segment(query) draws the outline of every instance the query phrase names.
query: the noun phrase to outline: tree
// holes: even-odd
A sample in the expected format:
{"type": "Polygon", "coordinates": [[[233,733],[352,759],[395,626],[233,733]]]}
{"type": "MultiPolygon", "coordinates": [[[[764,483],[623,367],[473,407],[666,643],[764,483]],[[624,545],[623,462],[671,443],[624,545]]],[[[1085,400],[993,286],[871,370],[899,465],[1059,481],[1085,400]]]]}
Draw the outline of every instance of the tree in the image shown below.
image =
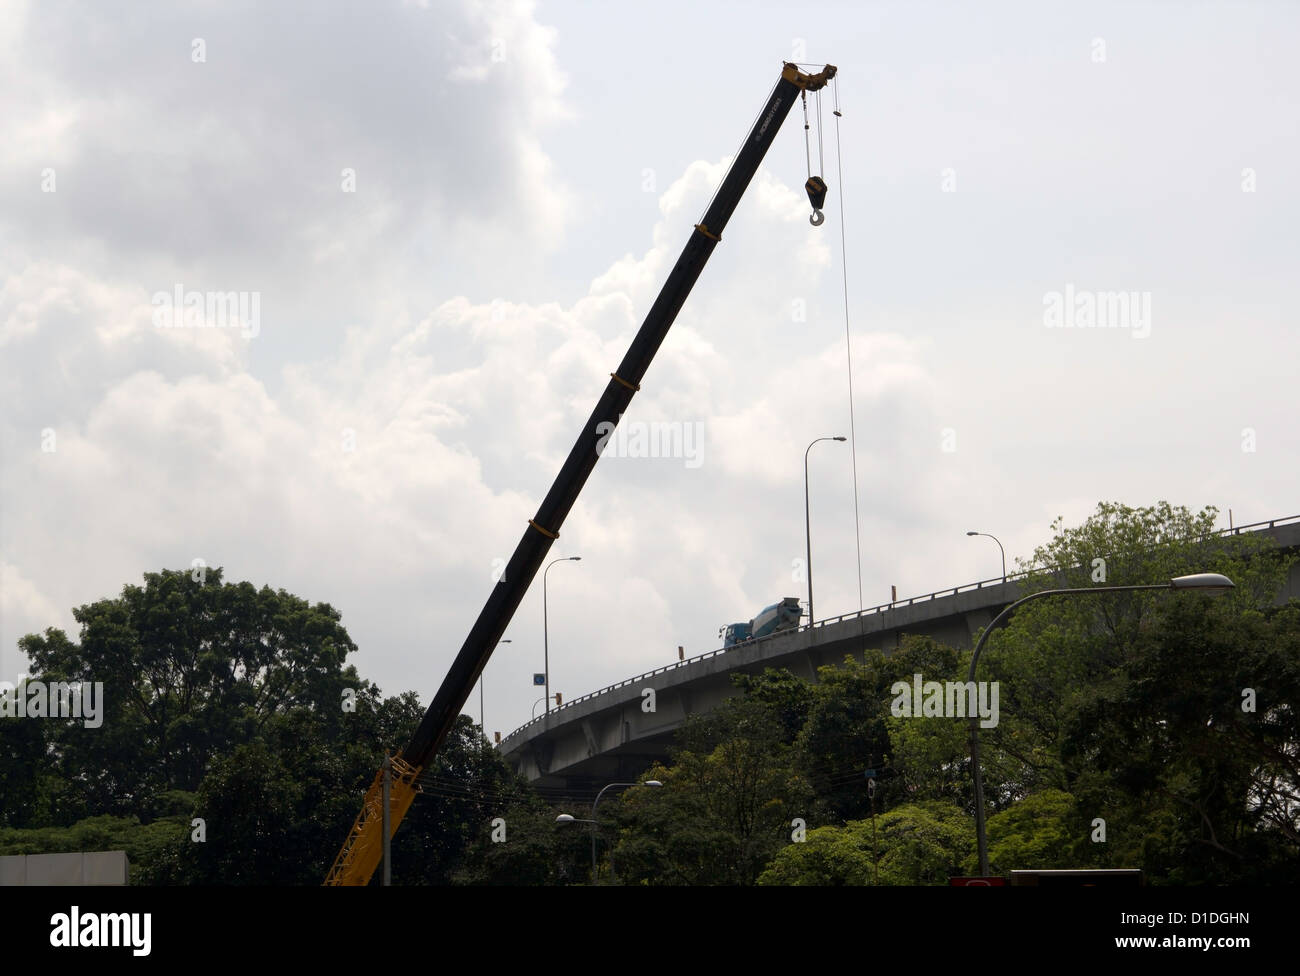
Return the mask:
{"type": "Polygon", "coordinates": [[[818,795],[817,815],[823,823],[863,818],[872,810],[863,771],[877,768],[879,790],[875,798],[876,810],[932,798],[963,803],[970,795],[965,725],[948,719],[894,717],[891,712],[894,683],[902,681],[910,686],[914,674],[922,673],[927,681],[955,678],[964,668],[963,653],[927,637],[906,634],[893,654],[868,649],[860,662],[848,656],[842,666],[819,668],[819,683],[811,689],[812,702],[805,725],[797,737],[797,762],[818,795]]]}
{"type": "Polygon", "coordinates": [[[810,832],[804,843],[791,843],[778,852],[757,882],[762,885],[865,885],[877,883],[884,885],[945,885],[949,877],[960,873],[970,859],[974,844],[973,824],[963,811],[953,805],[935,801],[903,805],[877,817],[874,832],[871,820],[851,821],[842,827],[826,826],[810,832]]]}
{"type": "Polygon", "coordinates": [[[1297,820],[1300,683],[1297,679],[1298,611],[1271,605],[1294,558],[1279,556],[1264,538],[1213,535],[1214,508],[1195,514],[1163,503],[1140,510],[1105,502],[1080,528],[1066,529],[1057,520],[1053,542],[1037,550],[1030,565],[1044,574],[1025,583],[1028,589],[1153,583],[1193,572],[1220,571],[1238,583],[1236,589],[1218,601],[1199,595],[1149,591],[1044,600],[1022,607],[1004,629],[991,636],[979,678],[1000,681],[1002,722],[982,738],[991,809],[1010,807],[1045,789],[1072,793],[1084,822],[1105,821],[1106,843],[1077,850],[1076,856],[1118,866],[1141,866],[1155,882],[1183,883],[1276,880],[1299,853],[1297,820]],[[1249,688],[1259,700],[1255,711],[1247,710],[1249,688]]]}
{"type": "Polygon", "coordinates": [[[822,826],[808,832],[803,842],[790,844],[778,851],[756,882],[764,886],[786,885],[803,886],[863,886],[873,884],[879,852],[878,843],[874,843],[870,821],[854,821],[843,826],[822,826]]]}
{"type": "Polygon", "coordinates": [[[996,871],[1007,872],[1013,870],[1078,868],[1094,866],[1094,857],[1089,856],[1089,827],[1078,814],[1073,796],[1060,791],[1043,789],[991,817],[987,824],[990,862],[996,871]]]}
{"type": "Polygon", "coordinates": [[[566,885],[587,883],[589,873],[589,836],[584,825],[561,826],[556,823],[557,810],[532,793],[522,791],[517,799],[492,811],[493,815],[479,826],[453,879],[455,883],[471,885],[566,885]]]}
{"type": "Polygon", "coordinates": [[[1224,882],[1289,882],[1300,850],[1300,609],[1296,604],[1268,613],[1233,614],[1230,605],[1192,600],[1159,608],[1158,623],[1137,642],[1125,683],[1108,683],[1082,700],[1065,727],[1061,753],[1069,764],[1088,768],[1074,791],[1107,821],[1110,846],[1143,863],[1158,878],[1177,883],[1224,882]]]}
{"type": "Polygon", "coordinates": [[[811,789],[791,764],[791,750],[781,708],[758,697],[728,700],[708,718],[692,721],[679,735],[683,744],[670,768],[655,764],[644,778],[661,780],[663,788],[630,790],[623,794],[615,817],[622,826],[615,854],[619,872],[628,882],[651,884],[753,884],[769,858],[788,836],[794,816],[808,816],[812,798],[811,789]]]}
{"type": "MultiPolygon", "coordinates": [[[[507,844],[512,856],[524,845],[521,829],[528,818],[524,811],[536,812],[542,805],[524,781],[511,770],[496,749],[489,747],[478,725],[462,714],[428,769],[420,778],[420,792],[393,843],[394,883],[412,884],[489,883],[502,883],[497,861],[485,855],[483,843],[492,844],[487,853],[499,855],[501,843],[507,844]],[[499,817],[505,821],[505,842],[492,841],[493,821],[499,817]],[[466,874],[466,866],[477,859],[479,872],[466,874]]],[[[410,726],[397,741],[407,741],[424,713],[412,694],[410,726]]],[[[519,859],[504,867],[505,878],[521,866],[519,859]]],[[[519,878],[503,883],[526,883],[519,878]]]]}
{"type": "MultiPolygon", "coordinates": [[[[144,587],[125,586],[121,596],[75,609],[82,630],[76,643],[55,628],[21,640],[38,677],[46,680],[104,682],[105,715],[98,729],[73,721],[0,720],[0,786],[6,791],[0,826],[53,829],[52,833],[19,832],[13,843],[63,845],[101,823],[136,825],[124,840],[145,862],[133,865],[133,880],[151,883],[262,884],[320,884],[385,754],[409,740],[424,711],[413,692],[385,699],[344,660],[355,648],[334,608],[249,583],[226,584],[218,567],[201,574],[171,571],[146,574],[144,587]]],[[[393,844],[394,879],[400,883],[448,883],[491,813],[528,795],[468,717],[462,715],[436,760],[421,776],[421,790],[393,844]]]]}
{"type": "Polygon", "coordinates": [[[188,832],[188,818],[182,815],[168,815],[144,825],[135,817],[100,816],[87,819],[68,827],[49,827],[18,829],[0,829],[0,856],[27,854],[65,853],[89,851],[125,851],[129,866],[129,883],[146,885],[167,883],[167,875],[158,868],[171,857],[188,832]]]}
{"type": "Polygon", "coordinates": [[[74,723],[57,728],[47,761],[68,787],[58,806],[63,822],[95,814],[149,815],[149,798],[173,789],[196,791],[212,761],[260,732],[273,715],[295,708],[313,709],[333,732],[341,732],[348,719],[341,706],[344,689],[373,697],[374,692],[343,660],[356,648],[341,625],[339,613],[327,604],[311,604],[282,590],[256,589],[250,583],[222,584],[222,569],[213,567],[197,578],[188,570],[145,574],[145,586],[124,586],[121,596],[73,610],[82,631],[76,643],[56,628],[18,642],[42,680],[103,682],[105,715],[98,729],[74,723]]]}
{"type": "Polygon", "coordinates": [[[42,827],[54,824],[64,787],[59,778],[51,773],[48,763],[52,745],[53,723],[48,721],[29,721],[14,717],[0,718],[0,795],[4,801],[0,806],[0,828],[42,827]]]}
{"type": "Polygon", "coordinates": [[[887,690],[889,667],[882,653],[867,650],[864,664],[848,656],[843,666],[819,668],[820,681],[812,690],[812,702],[806,722],[797,737],[795,762],[810,782],[817,798],[812,823],[837,823],[864,815],[869,809],[865,769],[885,766],[892,750],[886,723],[890,714],[887,690]]]}

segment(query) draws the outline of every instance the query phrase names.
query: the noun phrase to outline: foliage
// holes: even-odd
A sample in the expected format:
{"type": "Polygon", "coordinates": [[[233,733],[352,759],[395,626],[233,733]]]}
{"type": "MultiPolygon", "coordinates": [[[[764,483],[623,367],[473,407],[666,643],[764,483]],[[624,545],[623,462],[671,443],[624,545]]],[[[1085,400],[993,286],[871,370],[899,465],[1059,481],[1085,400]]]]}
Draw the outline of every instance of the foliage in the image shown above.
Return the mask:
{"type": "Polygon", "coordinates": [[[972,821],[957,807],[938,801],[926,801],[915,804],[906,804],[877,817],[874,826],[870,819],[849,822],[842,827],[826,826],[809,832],[804,842],[792,843],[781,850],[758,879],[760,885],[945,885],[949,877],[961,873],[974,848],[972,821]]]}
{"type": "Polygon", "coordinates": [[[220,568],[213,568],[197,580],[188,570],[146,574],[144,587],[125,585],[120,598],[101,600],[72,611],[82,630],[77,643],[55,628],[18,642],[30,659],[33,672],[45,680],[103,682],[105,702],[101,727],[91,729],[77,722],[50,724],[48,751],[40,760],[53,783],[27,783],[29,789],[55,798],[31,813],[65,823],[100,814],[153,816],[150,799],[172,790],[197,791],[212,759],[261,734],[273,716],[295,709],[313,710],[326,733],[338,736],[349,719],[340,706],[344,687],[373,698],[375,690],[342,663],[354,646],[329,604],[312,605],[281,590],[255,589],[250,583],[222,584],[220,568]]]}
{"type": "Polygon", "coordinates": [[[152,884],[160,882],[154,872],[155,866],[169,855],[189,832],[188,819],[182,816],[163,817],[148,824],[141,824],[138,818],[105,815],[89,818],[68,827],[46,827],[22,829],[0,829],[0,855],[64,853],[88,851],[126,851],[129,867],[129,881],[133,884],[152,884]]]}
{"type": "MultiPolygon", "coordinates": [[[[84,824],[127,824],[110,841],[129,852],[136,883],[320,884],[387,750],[408,740],[424,712],[413,693],[384,699],[343,660],[355,648],[333,608],[249,583],[225,584],[217,567],[197,577],[186,570],[146,574],[144,586],[125,586],[122,595],[73,610],[82,630],[76,643],[54,628],[19,642],[41,679],[104,682],[105,715],[99,729],[71,721],[0,720],[0,787],[5,791],[0,827],[16,828],[26,847],[90,843],[84,824]]],[[[489,816],[525,791],[465,715],[445,743],[392,846],[396,883],[446,883],[489,816]]]]}
{"type": "Polygon", "coordinates": [[[590,837],[586,825],[576,824],[561,826],[556,823],[557,811],[535,795],[521,795],[516,801],[502,808],[480,826],[452,879],[457,884],[502,886],[586,884],[590,879],[590,837]],[[497,829],[505,833],[492,836],[497,829]],[[494,826],[492,821],[499,819],[500,823],[494,826]]]}
{"type": "Polygon", "coordinates": [[[986,825],[990,863],[994,871],[1077,868],[1099,866],[1087,858],[1087,825],[1082,823],[1073,796],[1058,790],[1043,790],[990,817],[986,825]]]}
{"type": "MultiPolygon", "coordinates": [[[[1107,843],[1076,847],[1075,858],[1122,866],[1142,866],[1157,883],[1280,879],[1300,851],[1300,769],[1296,768],[1300,701],[1300,609],[1272,607],[1294,557],[1281,557],[1266,538],[1212,535],[1214,508],[1195,514],[1163,503],[1139,510],[1105,502],[1080,528],[1064,529],[1058,520],[1053,541],[1035,552],[1031,565],[1050,574],[1027,584],[1027,589],[1148,584],[1200,571],[1224,573],[1238,585],[1219,600],[1192,592],[1137,591],[1093,597],[1052,597],[1020,607],[1005,629],[991,636],[979,677],[1001,681],[1003,722],[985,736],[984,771],[994,811],[1046,789],[1072,792],[1091,820],[1105,820],[1107,843]],[[1246,711],[1247,688],[1258,697],[1257,711],[1246,711]]],[[[1088,833],[1082,821],[1075,825],[1076,837],[1088,833]]]]}
{"type": "Polygon", "coordinates": [[[751,884],[788,834],[792,819],[808,810],[812,791],[793,767],[781,708],[762,697],[731,699],[707,718],[688,723],[680,738],[688,745],[677,753],[673,767],[654,766],[644,778],[662,781],[662,788],[632,789],[622,795],[620,822],[624,825],[614,852],[619,872],[626,882],[652,884],[751,884]]]}

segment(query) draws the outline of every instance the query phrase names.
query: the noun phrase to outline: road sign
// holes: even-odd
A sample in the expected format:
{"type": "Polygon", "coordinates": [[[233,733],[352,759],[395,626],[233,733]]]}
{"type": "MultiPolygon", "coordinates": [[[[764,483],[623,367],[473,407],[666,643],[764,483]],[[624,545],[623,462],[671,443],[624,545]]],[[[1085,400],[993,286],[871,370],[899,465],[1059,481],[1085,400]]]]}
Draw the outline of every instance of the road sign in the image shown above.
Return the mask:
{"type": "Polygon", "coordinates": [[[533,673],[533,686],[544,686],[546,683],[546,675],[543,673],[533,673]]]}
{"type": "Polygon", "coordinates": [[[877,775],[877,770],[870,768],[865,770],[864,771],[864,777],[868,779],[874,779],[877,775]]]}

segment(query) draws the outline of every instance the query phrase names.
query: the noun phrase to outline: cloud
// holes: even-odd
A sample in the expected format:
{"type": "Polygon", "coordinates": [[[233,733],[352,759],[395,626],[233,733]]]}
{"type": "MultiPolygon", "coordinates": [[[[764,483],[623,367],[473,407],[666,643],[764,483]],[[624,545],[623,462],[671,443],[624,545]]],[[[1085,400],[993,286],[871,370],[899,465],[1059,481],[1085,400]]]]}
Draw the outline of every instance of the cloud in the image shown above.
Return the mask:
{"type": "MultiPolygon", "coordinates": [[[[390,690],[435,688],[493,582],[494,561],[507,559],[650,304],[671,240],[684,239],[722,164],[696,163],[670,188],[647,250],[617,262],[572,304],[478,303],[448,297],[415,323],[390,318],[352,329],[332,355],[287,364],[274,385],[258,379],[249,367],[261,341],[226,330],[155,328],[146,293],[58,265],[35,263],[6,280],[0,334],[23,368],[9,393],[5,440],[20,447],[5,472],[6,509],[25,513],[4,523],[4,541],[30,611],[5,623],[7,647],[42,613],[112,594],[147,570],[188,567],[193,559],[227,567],[227,578],[265,582],[335,604],[367,654],[362,669],[390,690]],[[40,428],[58,429],[57,451],[40,451],[40,428]]],[[[790,558],[802,552],[801,524],[789,506],[801,491],[800,455],[807,439],[823,434],[821,416],[846,416],[842,323],[830,317],[792,322],[790,296],[821,294],[834,270],[794,191],[763,173],[716,257],[658,358],[623,423],[699,424],[705,433],[698,466],[681,457],[603,458],[552,553],[583,555],[579,579],[556,590],[558,622],[574,650],[565,691],[575,695],[657,664],[680,643],[694,654],[710,648],[717,626],[793,592],[790,558]],[[773,505],[792,517],[773,520],[773,505]]],[[[896,408],[899,441],[924,420],[926,380],[914,343],[884,333],[860,338],[862,396],[896,408]]],[[[839,508],[848,471],[840,454],[839,508]]],[[[516,626],[531,636],[527,607],[516,626]]]]}
{"type": "Polygon", "coordinates": [[[464,1],[425,7],[398,4],[168,5],[143,16],[125,16],[111,4],[31,5],[17,9],[18,27],[1,39],[7,54],[0,108],[11,130],[0,180],[6,202],[3,224],[36,257],[130,269],[151,292],[143,273],[164,266],[176,274],[203,275],[202,288],[314,288],[321,271],[364,278],[392,264],[394,246],[421,239],[443,253],[451,246],[547,248],[569,219],[570,195],[541,148],[540,133],[566,118],[565,80],[553,57],[554,32],[535,23],[531,3],[464,1]],[[344,192],[350,173],[356,192],[344,192]],[[53,193],[41,180],[52,173],[53,193]]]}

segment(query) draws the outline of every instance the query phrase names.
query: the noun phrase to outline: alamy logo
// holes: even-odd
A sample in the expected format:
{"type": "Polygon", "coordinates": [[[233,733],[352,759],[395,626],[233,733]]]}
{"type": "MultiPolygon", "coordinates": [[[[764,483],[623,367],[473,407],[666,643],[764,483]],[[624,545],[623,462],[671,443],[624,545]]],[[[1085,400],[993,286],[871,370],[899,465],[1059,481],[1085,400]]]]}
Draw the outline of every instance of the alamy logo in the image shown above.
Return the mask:
{"type": "Polygon", "coordinates": [[[134,956],[149,956],[151,949],[151,913],[91,913],[81,914],[78,906],[73,905],[68,913],[57,913],[51,917],[50,945],[54,947],[131,947],[134,956]]]}
{"type": "Polygon", "coordinates": [[[102,725],[104,699],[103,682],[47,682],[36,680],[24,680],[17,686],[9,682],[0,682],[0,718],[16,717],[25,718],[83,719],[86,728],[97,729],[102,725]]]}
{"type": "Polygon", "coordinates": [[[702,444],[705,425],[701,422],[631,422],[621,426],[614,422],[602,421],[595,427],[598,437],[596,448],[598,455],[623,458],[667,458],[684,459],[686,468],[699,468],[702,463],[702,444]]]}
{"type": "Polygon", "coordinates": [[[185,291],[182,284],[177,283],[172,292],[157,292],[150,298],[154,309],[152,320],[156,328],[240,328],[245,339],[255,337],[260,333],[260,292],[210,292],[185,291]]]}
{"type": "Polygon", "coordinates": [[[1121,328],[1132,329],[1132,338],[1139,339],[1149,336],[1151,327],[1151,292],[1096,292],[1076,289],[1072,283],[1067,283],[1064,293],[1055,291],[1045,293],[1043,299],[1044,310],[1043,323],[1047,328],[1121,328]]]}
{"type": "Polygon", "coordinates": [[[979,717],[981,728],[995,728],[999,720],[999,682],[924,681],[921,673],[914,673],[911,685],[904,681],[898,681],[891,686],[890,693],[896,696],[891,704],[891,714],[896,717],[930,717],[963,718],[979,717]]]}

